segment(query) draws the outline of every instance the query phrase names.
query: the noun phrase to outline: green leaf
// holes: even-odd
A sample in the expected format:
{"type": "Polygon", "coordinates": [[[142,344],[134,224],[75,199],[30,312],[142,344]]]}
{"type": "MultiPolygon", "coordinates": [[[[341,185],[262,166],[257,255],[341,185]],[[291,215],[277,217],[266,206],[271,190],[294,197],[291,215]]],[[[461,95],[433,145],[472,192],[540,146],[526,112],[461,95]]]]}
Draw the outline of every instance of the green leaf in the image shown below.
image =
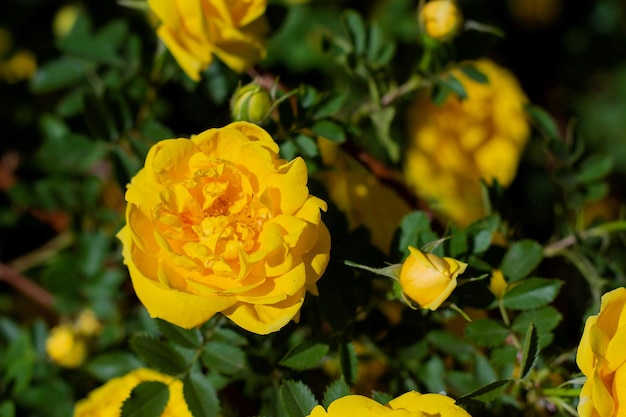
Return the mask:
{"type": "Polygon", "coordinates": [[[342,22],[357,55],[360,56],[365,53],[367,32],[366,34],[366,25],[360,14],[352,10],[347,10],[343,13],[342,22]]]}
{"type": "Polygon", "coordinates": [[[0,403],[0,417],[15,417],[15,406],[13,402],[9,400],[7,400],[0,403]]]}
{"type": "Polygon", "coordinates": [[[511,327],[516,332],[521,334],[527,329],[531,322],[536,326],[539,339],[539,347],[543,348],[549,345],[552,340],[553,336],[551,332],[558,325],[562,318],[562,316],[553,306],[548,306],[546,307],[523,311],[514,319],[511,327]]]}
{"type": "Polygon", "coordinates": [[[166,343],[155,337],[145,334],[136,334],[130,340],[130,344],[133,349],[149,366],[171,375],[177,375],[183,373],[187,367],[186,361],[179,352],[166,343]]]}
{"type": "Polygon", "coordinates": [[[292,348],[280,361],[279,364],[297,370],[304,370],[313,368],[318,366],[323,357],[328,353],[329,347],[327,344],[315,342],[306,342],[292,348]]]}
{"type": "Polygon", "coordinates": [[[314,139],[307,135],[300,134],[293,139],[298,146],[304,156],[311,158],[313,158],[319,155],[319,151],[316,143],[314,139]]]}
{"type": "Polygon", "coordinates": [[[328,386],[324,394],[322,405],[327,409],[330,404],[334,401],[338,399],[351,394],[350,388],[343,379],[338,379],[328,386]]]}
{"type": "Polygon", "coordinates": [[[218,398],[214,388],[208,380],[203,374],[196,372],[190,372],[183,380],[183,392],[185,401],[191,413],[195,417],[217,417],[220,411],[220,407],[218,398]]]}
{"type": "Polygon", "coordinates": [[[281,384],[280,391],[280,399],[285,408],[289,417],[304,417],[308,416],[313,408],[318,404],[309,387],[300,381],[286,380],[281,384]]]}
{"type": "Polygon", "coordinates": [[[225,343],[234,346],[242,346],[248,344],[248,342],[246,338],[235,331],[231,329],[225,328],[220,327],[215,330],[211,339],[212,341],[225,343]]]}
{"type": "Polygon", "coordinates": [[[220,342],[212,342],[207,344],[202,353],[201,356],[203,363],[208,367],[216,370],[219,372],[227,374],[232,374],[247,368],[245,354],[241,348],[220,342]]]}
{"type": "Polygon", "coordinates": [[[346,137],[345,133],[343,129],[339,124],[329,120],[321,120],[312,125],[312,131],[317,135],[325,138],[331,141],[338,143],[343,143],[346,141],[346,137]]]}
{"type": "Polygon", "coordinates": [[[613,158],[609,155],[593,155],[582,162],[576,175],[576,178],[579,182],[584,183],[601,179],[607,176],[613,168],[613,158]]]}
{"type": "Polygon", "coordinates": [[[408,247],[413,246],[415,247],[419,245],[419,236],[424,232],[431,232],[430,225],[430,221],[427,215],[421,211],[414,211],[403,218],[400,224],[400,236],[398,248],[401,253],[405,255],[409,253],[408,247]]]}
{"type": "Polygon", "coordinates": [[[145,381],[137,385],[131,392],[129,397],[123,403],[121,411],[121,417],[151,417],[160,416],[163,412],[169,399],[169,389],[167,385],[162,382],[156,381],[145,381]]]}
{"type": "Polygon", "coordinates": [[[340,365],[343,377],[348,385],[353,385],[356,383],[358,375],[358,360],[355,348],[352,342],[351,341],[340,343],[339,348],[340,365]]]}
{"type": "Polygon", "coordinates": [[[510,287],[504,294],[502,301],[505,307],[515,310],[527,310],[542,307],[553,301],[556,297],[562,284],[560,280],[533,277],[522,281],[510,287]]]}
{"type": "Polygon", "coordinates": [[[319,102],[315,103],[314,112],[312,116],[313,120],[325,119],[333,116],[338,113],[348,97],[348,91],[342,91],[337,93],[326,94],[320,97],[319,102]]]}
{"type": "Polygon", "coordinates": [[[451,356],[461,361],[466,361],[473,354],[475,350],[473,346],[465,341],[445,330],[431,330],[426,337],[428,342],[438,350],[451,356]]]}
{"type": "Polygon", "coordinates": [[[480,319],[472,321],[468,324],[465,330],[465,337],[466,337],[478,345],[488,347],[493,347],[501,345],[509,334],[509,330],[501,324],[491,319],[480,319]]]}
{"type": "Polygon", "coordinates": [[[125,374],[142,366],[142,362],[134,355],[128,352],[120,351],[110,351],[99,355],[90,360],[86,365],[87,372],[100,381],[107,381],[111,379],[125,374]]]}
{"type": "Polygon", "coordinates": [[[499,380],[484,386],[470,393],[465,395],[458,399],[457,405],[462,406],[466,404],[471,400],[485,402],[489,402],[494,400],[500,397],[503,392],[510,384],[513,380],[507,379],[503,380],[499,380]]]}
{"type": "Polygon", "coordinates": [[[530,274],[541,261],[543,258],[543,247],[534,241],[529,239],[516,242],[512,245],[505,254],[501,264],[500,268],[505,277],[510,281],[516,281],[530,274]]]}
{"type": "Polygon", "coordinates": [[[552,116],[548,113],[542,108],[538,106],[534,105],[527,105],[526,108],[527,113],[529,114],[531,118],[533,123],[541,133],[547,136],[552,137],[558,137],[559,133],[557,125],[552,116]]]}
{"type": "Polygon", "coordinates": [[[466,99],[468,96],[466,91],[462,83],[453,75],[449,75],[443,78],[436,81],[444,86],[449,90],[453,92],[462,100],[466,99]]]}
{"type": "Polygon", "coordinates": [[[474,80],[480,83],[484,84],[489,82],[488,78],[485,74],[481,72],[473,65],[467,64],[463,64],[458,67],[465,75],[474,80]]]}
{"type": "Polygon", "coordinates": [[[519,379],[521,380],[526,377],[534,365],[538,357],[539,349],[537,329],[531,321],[528,328],[523,346],[522,357],[520,364],[520,370],[519,379]]]}
{"type": "Polygon", "coordinates": [[[185,329],[160,319],[156,319],[157,326],[161,332],[167,339],[176,344],[186,348],[199,348],[202,343],[202,337],[198,329],[185,329]]]}
{"type": "Polygon", "coordinates": [[[93,63],[70,57],[63,57],[58,59],[48,62],[40,67],[37,71],[31,82],[31,88],[34,93],[46,93],[50,92],[74,85],[86,79],[86,74],[94,69],[93,63]]]}
{"type": "Polygon", "coordinates": [[[393,398],[394,397],[389,394],[385,393],[374,390],[372,392],[372,399],[381,404],[384,405],[388,404],[393,398]]]}

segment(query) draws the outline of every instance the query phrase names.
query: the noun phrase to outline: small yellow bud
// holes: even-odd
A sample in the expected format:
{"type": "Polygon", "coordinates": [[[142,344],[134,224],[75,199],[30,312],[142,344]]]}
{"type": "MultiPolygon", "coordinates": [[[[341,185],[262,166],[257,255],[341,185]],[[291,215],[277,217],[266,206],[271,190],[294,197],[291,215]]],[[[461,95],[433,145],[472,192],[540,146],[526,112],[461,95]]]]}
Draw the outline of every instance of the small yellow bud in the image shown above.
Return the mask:
{"type": "Polygon", "coordinates": [[[78,333],[85,336],[94,336],[101,332],[102,326],[94,312],[90,310],[83,310],[78,317],[75,322],[74,326],[77,332],[78,333]]]}
{"type": "Polygon", "coordinates": [[[436,41],[443,42],[450,40],[456,35],[461,25],[463,19],[460,11],[454,0],[431,0],[424,5],[420,10],[418,18],[420,26],[423,32],[427,37],[436,41]]]}
{"type": "Polygon", "coordinates": [[[507,283],[501,271],[497,269],[494,269],[490,281],[489,290],[493,293],[496,298],[501,298],[507,285],[507,283]]]}
{"type": "Polygon", "coordinates": [[[69,368],[76,368],[84,361],[86,354],[86,349],[85,342],[75,334],[72,328],[68,325],[60,325],[52,329],[46,341],[46,351],[49,357],[56,363],[61,366],[69,368]]]}
{"type": "Polygon", "coordinates": [[[426,309],[435,310],[447,299],[457,285],[457,276],[465,271],[467,264],[448,257],[441,257],[428,253],[424,253],[412,247],[409,247],[410,253],[404,262],[400,272],[400,276],[399,280],[404,293],[414,301],[422,308],[426,309]]]}
{"type": "Polygon", "coordinates": [[[250,83],[246,85],[239,87],[231,99],[231,113],[234,121],[246,121],[258,124],[262,122],[267,116],[272,104],[270,96],[268,92],[255,83],[250,83]]]}

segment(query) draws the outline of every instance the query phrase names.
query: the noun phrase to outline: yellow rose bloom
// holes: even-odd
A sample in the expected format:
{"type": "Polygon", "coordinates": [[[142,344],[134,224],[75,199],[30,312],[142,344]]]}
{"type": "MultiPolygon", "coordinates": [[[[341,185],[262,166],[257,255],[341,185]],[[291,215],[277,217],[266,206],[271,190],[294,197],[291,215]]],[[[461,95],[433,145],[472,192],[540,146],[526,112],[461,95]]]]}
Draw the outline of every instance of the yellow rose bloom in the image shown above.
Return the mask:
{"type": "Polygon", "coordinates": [[[56,363],[61,366],[69,368],[76,368],[82,364],[86,355],[86,348],[85,341],[76,335],[72,327],[68,325],[59,325],[52,329],[46,341],[46,351],[49,357],[56,363]]]}
{"type": "Polygon", "coordinates": [[[261,58],[265,52],[264,36],[267,30],[267,25],[264,16],[267,0],[148,0],[149,7],[161,22],[157,30],[157,34],[171,52],[178,63],[188,76],[196,82],[200,80],[200,72],[211,64],[214,54],[228,66],[238,72],[243,72],[261,58]]]}
{"type": "Polygon", "coordinates": [[[418,18],[421,29],[429,38],[439,41],[445,41],[450,39],[455,36],[459,29],[463,19],[460,11],[454,0],[431,0],[425,4],[420,10],[418,18]]]}
{"type": "Polygon", "coordinates": [[[404,216],[411,212],[411,207],[394,191],[380,181],[359,163],[341,150],[339,146],[335,143],[323,138],[318,138],[318,144],[322,159],[329,168],[319,171],[317,175],[328,191],[330,197],[341,211],[346,215],[350,229],[355,229],[363,225],[369,230],[371,243],[385,253],[389,251],[395,230],[404,216]]]}
{"type": "Polygon", "coordinates": [[[408,112],[408,141],[404,164],[404,172],[407,183],[419,197],[428,201],[438,216],[463,228],[485,214],[480,187],[481,178],[490,184],[495,180],[505,187],[513,181],[522,152],[529,137],[530,129],[524,108],[527,99],[513,75],[507,70],[486,59],[482,59],[471,63],[488,78],[488,83],[480,83],[470,78],[457,68],[451,72],[463,85],[468,95],[468,99],[462,100],[452,93],[440,107],[432,103],[428,92],[419,95],[408,112]]]}
{"type": "Polygon", "coordinates": [[[421,394],[413,390],[392,400],[386,405],[382,405],[370,398],[359,395],[349,395],[333,401],[326,410],[320,405],[315,406],[308,417],[347,417],[351,416],[368,417],[380,417],[384,416],[395,417],[424,417],[437,415],[444,417],[471,417],[464,409],[456,405],[454,399],[441,394],[421,394]]]}
{"type": "Polygon", "coordinates": [[[123,403],[129,396],[133,388],[142,382],[155,381],[166,383],[169,388],[169,399],[165,409],[160,417],[192,417],[183,396],[183,385],[181,381],[172,377],[150,369],[140,368],[120,377],[113,378],[100,387],[90,392],[87,398],[80,401],[75,405],[73,417],[120,417],[123,403]]]}
{"type": "Polygon", "coordinates": [[[410,253],[404,262],[401,269],[399,279],[403,292],[414,301],[422,308],[426,309],[435,310],[448,298],[457,285],[457,277],[465,271],[467,264],[448,257],[441,257],[428,253],[423,253],[417,249],[409,247],[410,253]]]}
{"type": "Polygon", "coordinates": [[[321,219],[320,210],[326,210],[326,202],[308,194],[306,164],[300,157],[288,162],[279,158],[277,145],[265,130],[249,122],[237,122],[220,129],[210,129],[189,139],[171,139],[158,142],[148,153],[144,166],[131,181],[126,192],[126,226],[117,234],[123,245],[123,256],[138,296],[150,314],[185,328],[199,326],[220,311],[244,329],[259,334],[267,334],[278,330],[298,315],[306,290],[317,294],[316,283],[324,271],[329,260],[330,234],[321,219]]]}
{"type": "Polygon", "coordinates": [[[587,379],[582,388],[578,410],[580,417],[603,417],[620,416],[626,414],[626,348],[626,288],[620,287],[603,295],[599,314],[589,317],[586,322],[581,340],[578,348],[576,360],[579,367],[587,379]]]}

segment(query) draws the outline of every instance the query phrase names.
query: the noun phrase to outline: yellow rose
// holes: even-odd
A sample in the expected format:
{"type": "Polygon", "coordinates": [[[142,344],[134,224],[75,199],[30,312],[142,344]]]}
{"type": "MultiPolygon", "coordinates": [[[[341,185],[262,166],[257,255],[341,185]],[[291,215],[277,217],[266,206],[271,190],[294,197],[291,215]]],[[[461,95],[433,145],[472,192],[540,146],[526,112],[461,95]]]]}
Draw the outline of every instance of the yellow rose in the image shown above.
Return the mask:
{"type": "Polygon", "coordinates": [[[67,325],[59,325],[52,329],[46,341],[46,351],[49,357],[56,363],[61,366],[69,368],[76,368],[82,364],[86,355],[86,348],[85,341],[81,338],[77,336],[71,326],[67,325]]]}
{"type": "Polygon", "coordinates": [[[326,210],[326,202],[308,194],[306,164],[300,157],[288,162],[278,157],[279,148],[265,130],[251,123],[237,122],[220,129],[211,129],[189,139],[172,139],[159,142],[149,150],[145,165],[132,180],[127,189],[126,226],[117,234],[123,245],[123,253],[136,293],[151,315],[186,328],[199,326],[219,311],[243,328],[259,335],[277,331],[298,315],[306,290],[317,294],[316,282],[324,271],[329,259],[330,235],[322,221],[320,210],[326,210]]]}
{"type": "Polygon", "coordinates": [[[448,257],[442,258],[429,253],[424,253],[412,247],[409,247],[410,253],[402,266],[399,279],[403,292],[420,306],[421,308],[435,310],[445,301],[456,287],[457,283],[457,276],[465,271],[467,264],[448,257]]]}
{"type": "Polygon", "coordinates": [[[165,409],[160,417],[192,417],[183,396],[183,385],[181,381],[153,370],[144,368],[140,368],[120,377],[114,378],[89,393],[88,397],[80,401],[75,405],[73,417],[117,417],[121,415],[121,408],[124,402],[129,396],[133,388],[142,382],[155,381],[166,383],[169,388],[169,399],[165,409]]]}
{"type": "Polygon", "coordinates": [[[492,275],[490,279],[489,289],[496,298],[500,299],[502,296],[507,286],[507,283],[501,270],[497,269],[492,270],[492,275]]]}
{"type": "Polygon", "coordinates": [[[428,92],[417,97],[408,114],[408,127],[409,139],[404,162],[405,179],[419,197],[430,202],[432,208],[441,218],[451,221],[460,227],[464,227],[485,214],[480,185],[481,178],[490,184],[494,180],[507,187],[514,179],[521,154],[529,136],[530,130],[524,109],[527,99],[513,75],[505,69],[486,59],[482,59],[471,63],[488,78],[488,83],[483,84],[471,79],[456,67],[451,72],[463,85],[468,95],[468,99],[462,100],[452,93],[440,107],[431,102],[428,92]]]}
{"type": "Polygon", "coordinates": [[[460,11],[454,0],[431,0],[425,4],[420,10],[418,18],[421,29],[429,38],[439,41],[445,41],[450,39],[455,36],[459,29],[463,19],[460,11]]]}
{"type": "Polygon", "coordinates": [[[342,151],[340,147],[335,143],[323,138],[318,138],[318,144],[323,162],[330,168],[319,171],[317,175],[324,184],[331,198],[342,212],[346,215],[351,230],[364,225],[370,232],[370,239],[372,244],[384,252],[388,252],[397,226],[405,215],[411,212],[411,207],[393,190],[381,182],[358,162],[342,151]]]}
{"type": "Polygon", "coordinates": [[[243,72],[261,58],[265,54],[264,35],[268,29],[264,16],[267,0],[148,0],[149,6],[161,22],[157,30],[157,34],[165,44],[186,74],[194,81],[200,81],[200,72],[211,65],[213,53],[228,66],[238,72],[243,72]]]}
{"type": "Polygon", "coordinates": [[[337,399],[330,404],[327,411],[320,405],[315,406],[308,417],[346,417],[358,415],[360,417],[380,417],[384,416],[395,417],[426,417],[435,415],[445,417],[471,417],[464,409],[456,405],[454,399],[441,394],[421,394],[412,390],[392,400],[385,406],[367,397],[359,395],[350,395],[337,399]]]}
{"type": "Polygon", "coordinates": [[[626,411],[626,348],[626,288],[620,287],[603,295],[599,314],[591,316],[587,319],[577,354],[577,364],[587,379],[582,388],[578,410],[580,417],[607,417],[624,415],[626,411]]]}

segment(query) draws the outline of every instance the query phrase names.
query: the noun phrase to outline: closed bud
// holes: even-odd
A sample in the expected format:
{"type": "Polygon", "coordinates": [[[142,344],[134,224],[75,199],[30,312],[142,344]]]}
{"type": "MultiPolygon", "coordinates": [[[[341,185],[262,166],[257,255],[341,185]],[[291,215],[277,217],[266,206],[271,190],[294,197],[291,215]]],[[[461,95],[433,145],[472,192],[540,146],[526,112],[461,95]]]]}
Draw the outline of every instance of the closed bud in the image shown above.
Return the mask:
{"type": "Polygon", "coordinates": [[[453,38],[460,29],[463,18],[459,9],[454,0],[430,0],[420,9],[418,18],[421,30],[426,36],[426,37],[439,42],[444,42],[453,38]]]}
{"type": "Polygon", "coordinates": [[[272,105],[272,102],[268,91],[264,89],[255,83],[251,83],[239,87],[231,99],[231,113],[234,121],[246,121],[259,124],[266,118],[272,105]]]}
{"type": "Polygon", "coordinates": [[[77,318],[74,324],[75,328],[78,333],[87,337],[95,336],[101,332],[102,326],[100,322],[97,317],[92,310],[86,310],[82,311],[77,318]]]}
{"type": "Polygon", "coordinates": [[[399,280],[404,294],[424,309],[436,310],[449,296],[456,287],[458,275],[465,271],[467,264],[448,257],[441,257],[428,253],[423,253],[417,249],[409,247],[410,253],[401,268],[399,280]]]}

